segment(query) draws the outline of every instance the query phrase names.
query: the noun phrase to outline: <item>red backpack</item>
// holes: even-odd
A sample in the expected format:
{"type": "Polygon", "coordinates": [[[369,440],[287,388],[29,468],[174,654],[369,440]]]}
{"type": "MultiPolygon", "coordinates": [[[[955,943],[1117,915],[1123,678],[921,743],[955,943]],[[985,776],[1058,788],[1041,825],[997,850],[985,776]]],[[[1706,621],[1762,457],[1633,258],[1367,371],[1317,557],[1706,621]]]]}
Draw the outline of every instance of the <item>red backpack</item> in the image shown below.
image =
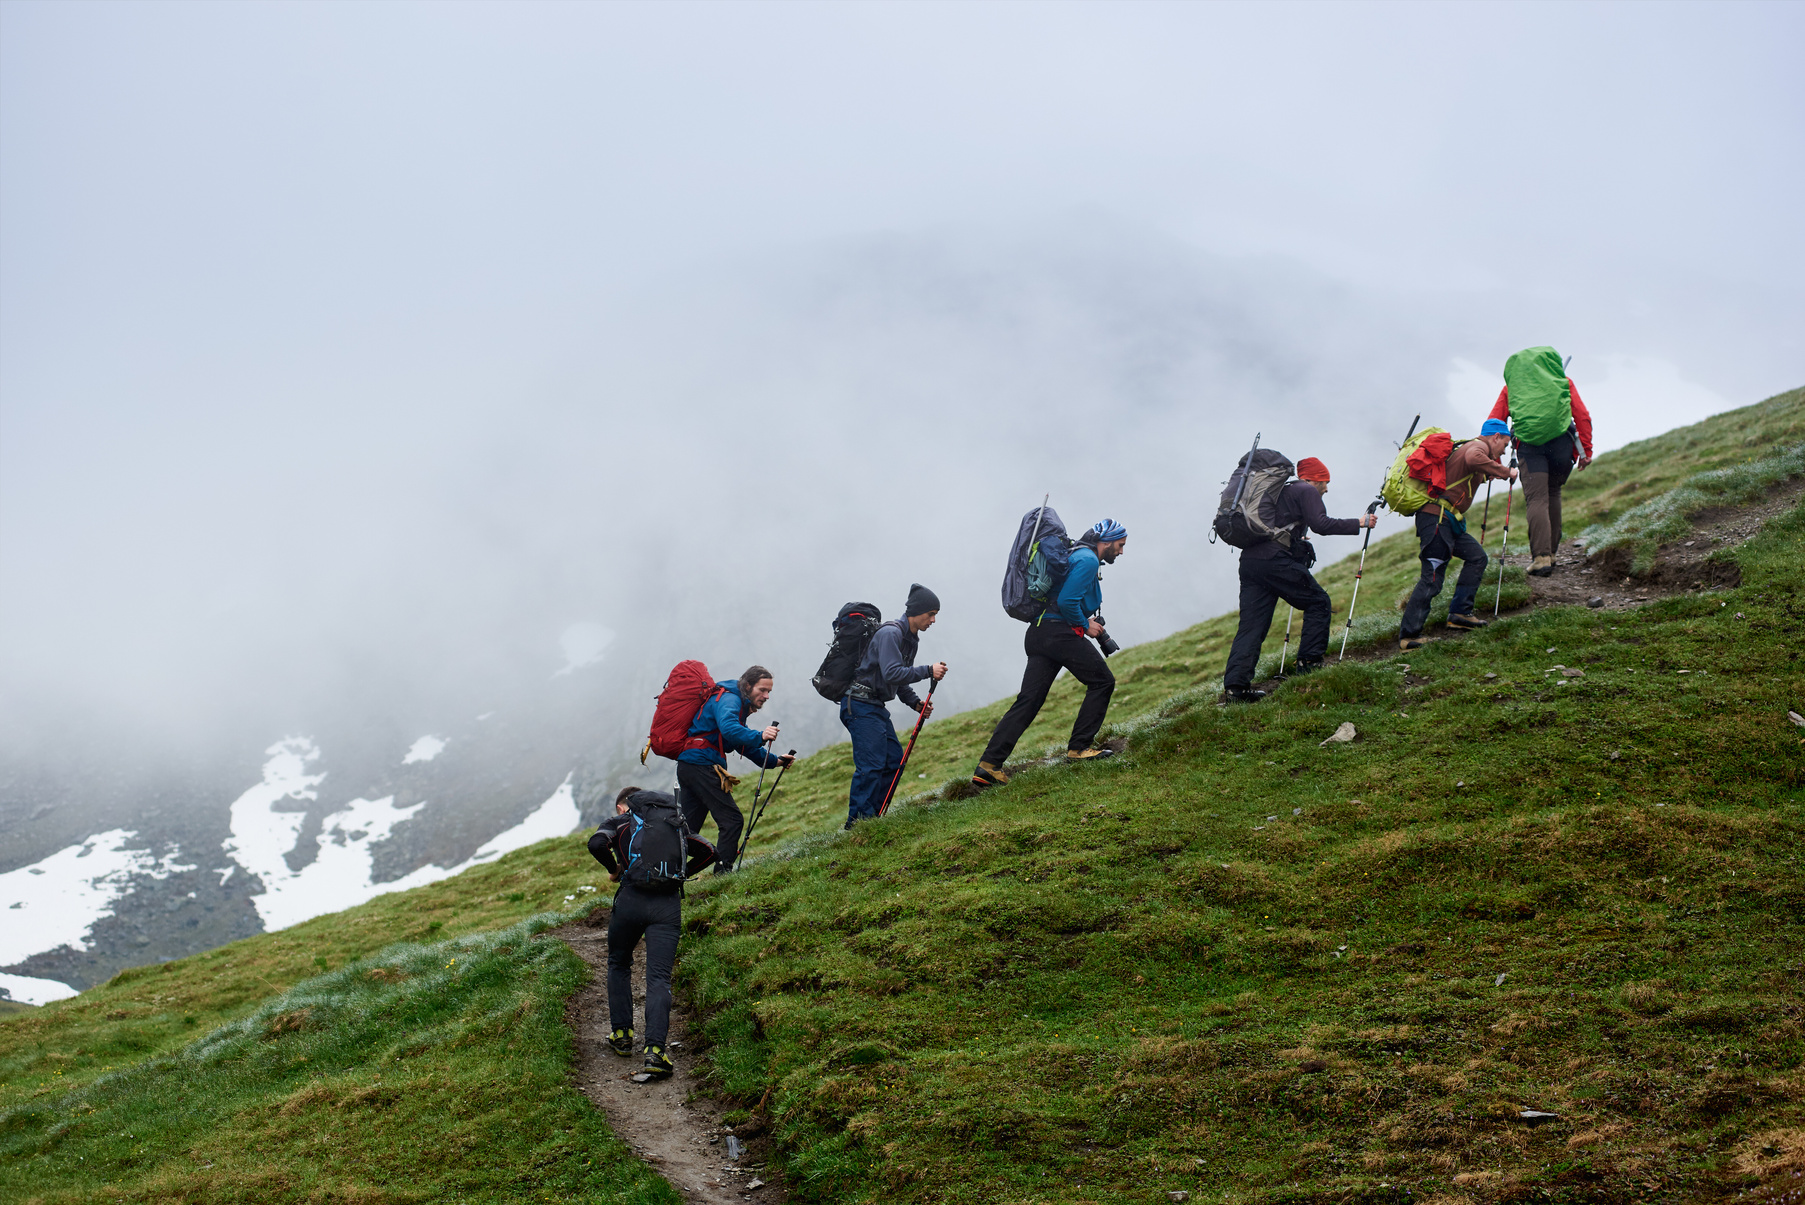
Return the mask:
{"type": "Polygon", "coordinates": [[[657,699],[647,744],[641,755],[642,766],[650,753],[672,759],[691,749],[711,746],[711,742],[701,737],[690,737],[688,731],[703,706],[727,689],[718,686],[704,663],[696,660],[684,660],[674,667],[657,699]]]}

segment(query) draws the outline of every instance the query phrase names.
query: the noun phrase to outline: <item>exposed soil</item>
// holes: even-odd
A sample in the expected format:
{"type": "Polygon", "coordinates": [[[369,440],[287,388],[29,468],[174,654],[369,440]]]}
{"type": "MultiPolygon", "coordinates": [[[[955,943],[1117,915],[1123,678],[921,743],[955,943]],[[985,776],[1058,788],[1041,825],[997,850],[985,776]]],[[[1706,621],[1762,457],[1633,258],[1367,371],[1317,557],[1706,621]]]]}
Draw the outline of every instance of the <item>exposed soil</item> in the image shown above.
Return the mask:
{"type": "MultiPolygon", "coordinates": [[[[608,907],[603,906],[581,921],[553,932],[592,967],[591,981],[568,1001],[565,1015],[579,1047],[576,1072],[581,1089],[605,1115],[613,1131],[692,1205],[740,1205],[748,1200],[768,1205],[789,1200],[780,1175],[767,1166],[768,1139],[759,1117],[730,1128],[723,1120],[727,1107],[696,1089],[699,1056],[694,1050],[686,1015],[679,1006],[672,1009],[668,1051],[678,1070],[667,1081],[636,1084],[631,1078],[641,1070],[641,1058],[621,1059],[606,1045],[610,1029],[606,985],[608,907]],[[737,1162],[729,1158],[731,1136],[743,1147],[737,1162]]],[[[644,963],[642,947],[634,969],[635,1029],[643,1034],[644,963]]]]}

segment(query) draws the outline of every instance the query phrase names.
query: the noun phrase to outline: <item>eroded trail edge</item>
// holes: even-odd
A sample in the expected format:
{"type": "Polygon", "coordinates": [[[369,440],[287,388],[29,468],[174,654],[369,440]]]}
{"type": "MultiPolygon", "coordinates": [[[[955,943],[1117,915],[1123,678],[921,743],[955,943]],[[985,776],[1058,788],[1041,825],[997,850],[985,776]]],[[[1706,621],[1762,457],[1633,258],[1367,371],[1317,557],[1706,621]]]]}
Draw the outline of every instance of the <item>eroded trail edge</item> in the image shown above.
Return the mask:
{"type": "MultiPolygon", "coordinates": [[[[591,980],[568,1000],[565,1013],[577,1045],[576,1073],[580,1088],[606,1117],[615,1134],[668,1181],[690,1205],[738,1205],[749,1200],[768,1205],[789,1200],[779,1177],[767,1166],[768,1139],[752,1133],[763,1129],[756,1121],[729,1128],[725,1120],[726,1108],[700,1090],[687,1016],[681,1008],[672,1008],[668,1051],[678,1070],[670,1080],[636,1085],[631,1077],[641,1070],[641,1059],[616,1057],[606,1043],[610,1030],[606,980],[608,910],[604,906],[582,921],[552,931],[592,968],[591,980]],[[730,1147],[740,1146],[739,1160],[730,1159],[730,1147]]],[[[644,1008],[643,947],[634,968],[635,1013],[644,1008]]]]}

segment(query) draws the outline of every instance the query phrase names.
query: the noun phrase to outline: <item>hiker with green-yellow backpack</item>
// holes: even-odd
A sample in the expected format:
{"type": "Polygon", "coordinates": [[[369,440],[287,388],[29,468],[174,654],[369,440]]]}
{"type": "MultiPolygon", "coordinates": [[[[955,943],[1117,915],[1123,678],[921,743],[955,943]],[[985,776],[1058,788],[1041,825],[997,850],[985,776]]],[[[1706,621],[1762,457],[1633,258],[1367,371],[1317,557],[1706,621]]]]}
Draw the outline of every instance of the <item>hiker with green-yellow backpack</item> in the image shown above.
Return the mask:
{"type": "Polygon", "coordinates": [[[1380,492],[1392,511],[1415,518],[1422,570],[1403,611],[1398,646],[1406,651],[1422,647],[1421,637],[1432,605],[1441,592],[1449,563],[1458,558],[1463,564],[1449,606],[1448,627],[1469,630],[1487,626],[1473,611],[1488,559],[1480,543],[1466,532],[1465,514],[1480,482],[1489,479],[1515,479],[1518,470],[1506,467],[1498,460],[1510,445],[1510,429],[1504,421],[1487,420],[1478,438],[1458,442],[1444,429],[1430,428],[1403,444],[1380,492]]]}
{"type": "Polygon", "coordinates": [[[1548,577],[1554,570],[1554,555],[1561,541],[1561,490],[1574,468],[1584,469],[1592,460],[1592,421],[1556,349],[1544,346],[1522,350],[1509,357],[1504,368],[1504,386],[1489,416],[1493,420],[1509,419],[1514,443],[1519,451],[1532,559],[1528,574],[1548,577]]]}

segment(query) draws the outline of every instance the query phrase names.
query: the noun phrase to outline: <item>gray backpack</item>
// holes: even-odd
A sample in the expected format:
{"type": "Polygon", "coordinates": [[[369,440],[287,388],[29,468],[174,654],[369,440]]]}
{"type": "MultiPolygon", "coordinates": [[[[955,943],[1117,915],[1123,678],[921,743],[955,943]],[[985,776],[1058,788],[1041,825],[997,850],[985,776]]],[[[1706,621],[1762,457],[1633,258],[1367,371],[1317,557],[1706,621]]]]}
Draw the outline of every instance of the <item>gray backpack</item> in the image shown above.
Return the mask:
{"type": "Polygon", "coordinates": [[[1292,478],[1295,465],[1280,453],[1270,449],[1255,449],[1242,457],[1223,491],[1212,526],[1214,534],[1230,545],[1244,549],[1269,539],[1290,550],[1293,533],[1289,526],[1278,526],[1278,493],[1292,478]]]}

